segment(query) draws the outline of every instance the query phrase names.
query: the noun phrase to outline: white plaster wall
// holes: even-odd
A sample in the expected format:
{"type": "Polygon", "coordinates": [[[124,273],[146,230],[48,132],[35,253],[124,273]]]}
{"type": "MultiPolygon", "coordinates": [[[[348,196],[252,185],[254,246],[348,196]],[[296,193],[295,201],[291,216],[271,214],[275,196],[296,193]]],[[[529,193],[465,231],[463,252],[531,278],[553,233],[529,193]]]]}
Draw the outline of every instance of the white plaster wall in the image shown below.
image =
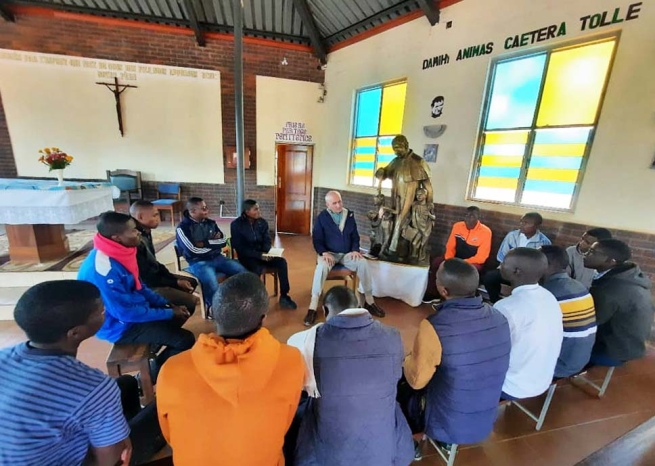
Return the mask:
{"type": "MultiPolygon", "coordinates": [[[[318,99],[322,94],[317,83],[262,76],[256,76],[256,99],[257,113],[256,117],[257,131],[257,185],[276,185],[276,156],[275,152],[276,140],[276,133],[282,132],[286,122],[300,122],[306,125],[307,134],[312,136],[312,142],[315,146],[315,152],[321,145],[321,136],[324,123],[322,116],[324,111],[324,104],[318,103],[318,99]]],[[[306,142],[297,142],[281,141],[280,144],[310,144],[306,142]]],[[[314,177],[316,177],[316,168],[314,164],[314,177]]]]}
{"type": "Polygon", "coordinates": [[[0,88],[19,176],[49,177],[47,168],[37,162],[39,148],[57,146],[76,158],[64,173],[67,178],[104,178],[106,169],[125,169],[140,170],[144,180],[224,183],[223,163],[220,74],[216,72],[71,57],[0,50],[0,88]],[[125,137],[119,135],[114,95],[96,82],[113,82],[112,71],[118,74],[120,83],[136,85],[138,89],[128,89],[121,96],[122,101],[125,137]]]}
{"type": "MultiPolygon", "coordinates": [[[[407,78],[408,88],[403,131],[418,154],[426,143],[439,143],[438,163],[432,165],[435,190],[435,202],[454,205],[467,205],[467,186],[475,152],[486,81],[492,59],[517,52],[524,53],[545,46],[557,45],[573,40],[591,39],[599,34],[621,31],[617,53],[598,128],[575,211],[571,213],[543,212],[545,217],[566,221],[655,233],[655,170],[649,168],[655,156],[655,30],[655,1],[643,1],[639,19],[589,31],[581,31],[580,17],[608,10],[610,19],[616,7],[623,16],[629,5],[639,2],[627,0],[465,0],[442,10],[441,23],[431,28],[427,20],[423,17],[330,54],[326,76],[328,93],[321,130],[324,142],[318,149],[315,163],[316,185],[369,192],[367,188],[348,186],[349,151],[352,123],[354,93],[358,88],[399,78],[407,78]],[[507,37],[563,22],[567,23],[567,36],[508,51],[503,48],[507,37]],[[492,54],[455,62],[458,49],[488,42],[496,43],[492,54]],[[436,141],[423,136],[422,126],[433,123],[448,124],[447,132],[436,141]],[[430,102],[437,95],[446,96],[445,114],[437,120],[430,118],[430,102]],[[452,61],[448,65],[422,70],[423,59],[447,53],[452,61]],[[445,27],[447,21],[454,21],[451,30],[445,27]]],[[[519,214],[526,209],[477,202],[482,208],[519,214]]]]}

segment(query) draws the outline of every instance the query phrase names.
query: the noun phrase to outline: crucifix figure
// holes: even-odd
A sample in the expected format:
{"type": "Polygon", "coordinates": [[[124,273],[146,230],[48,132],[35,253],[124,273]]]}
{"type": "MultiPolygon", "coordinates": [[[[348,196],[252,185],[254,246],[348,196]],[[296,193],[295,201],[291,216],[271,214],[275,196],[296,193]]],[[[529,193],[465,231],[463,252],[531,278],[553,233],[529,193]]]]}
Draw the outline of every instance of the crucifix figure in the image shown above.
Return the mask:
{"type": "Polygon", "coordinates": [[[133,85],[119,84],[116,76],[113,84],[110,83],[96,82],[96,84],[105,86],[114,94],[116,105],[116,109],[118,121],[119,129],[121,135],[123,138],[124,133],[122,116],[122,112],[120,96],[127,88],[136,88],[138,87],[133,85]]]}

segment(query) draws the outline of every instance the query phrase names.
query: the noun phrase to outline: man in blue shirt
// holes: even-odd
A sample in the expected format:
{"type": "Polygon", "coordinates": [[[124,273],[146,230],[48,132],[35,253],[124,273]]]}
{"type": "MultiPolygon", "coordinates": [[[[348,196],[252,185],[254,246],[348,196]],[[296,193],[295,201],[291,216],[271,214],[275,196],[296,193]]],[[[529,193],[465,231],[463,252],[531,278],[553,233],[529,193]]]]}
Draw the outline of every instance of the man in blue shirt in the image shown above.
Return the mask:
{"type": "MultiPolygon", "coordinates": [[[[536,212],[531,212],[524,215],[520,220],[519,229],[509,232],[504,239],[497,254],[497,259],[499,263],[503,262],[508,252],[513,249],[519,247],[525,247],[534,249],[538,249],[544,245],[550,245],[551,241],[539,229],[543,221],[542,216],[536,212]]],[[[486,290],[489,296],[489,300],[493,303],[497,302],[500,298],[501,286],[509,283],[503,280],[499,268],[486,273],[483,278],[483,282],[486,290]]]]}
{"type": "Polygon", "coordinates": [[[313,229],[313,245],[319,257],[314,275],[311,300],[307,314],[304,320],[305,326],[312,326],[316,320],[318,301],[329,272],[336,264],[341,264],[348,269],[356,272],[365,296],[365,302],[363,307],[373,315],[379,317],[384,317],[385,313],[374,301],[372,293],[372,285],[366,261],[359,250],[360,240],[353,212],[343,207],[343,203],[340,193],[336,191],[329,191],[325,197],[327,208],[317,216],[313,229]]]}
{"type": "Polygon", "coordinates": [[[44,465],[70,466],[84,464],[114,466],[120,463],[129,464],[132,448],[129,438],[130,431],[124,416],[119,388],[112,379],[76,359],[78,348],[83,341],[93,336],[102,326],[104,319],[104,309],[99,290],[92,284],[74,280],[62,280],[41,283],[29,289],[19,300],[14,311],[15,321],[27,335],[29,341],[0,351],[0,365],[3,369],[3,376],[0,380],[0,464],[29,466],[44,465]]]}

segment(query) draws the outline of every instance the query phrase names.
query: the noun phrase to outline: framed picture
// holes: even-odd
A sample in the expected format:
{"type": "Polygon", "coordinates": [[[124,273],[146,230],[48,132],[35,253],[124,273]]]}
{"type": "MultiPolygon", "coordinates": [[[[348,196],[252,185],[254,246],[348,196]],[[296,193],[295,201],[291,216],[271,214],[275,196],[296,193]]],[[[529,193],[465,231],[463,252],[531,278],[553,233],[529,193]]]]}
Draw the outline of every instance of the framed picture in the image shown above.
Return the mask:
{"type": "Polygon", "coordinates": [[[423,157],[426,162],[431,163],[436,163],[438,151],[438,144],[426,144],[424,148],[423,157]]]}

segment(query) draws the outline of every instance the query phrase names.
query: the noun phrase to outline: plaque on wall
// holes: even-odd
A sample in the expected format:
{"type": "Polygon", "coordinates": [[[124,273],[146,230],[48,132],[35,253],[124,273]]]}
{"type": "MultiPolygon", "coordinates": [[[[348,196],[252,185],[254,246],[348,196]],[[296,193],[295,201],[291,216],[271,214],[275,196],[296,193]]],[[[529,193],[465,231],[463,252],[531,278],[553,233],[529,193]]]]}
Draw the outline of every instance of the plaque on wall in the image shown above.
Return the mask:
{"type": "MultiPolygon", "coordinates": [[[[225,146],[224,156],[225,158],[225,167],[229,169],[236,169],[237,153],[236,146],[225,146]]],[[[250,169],[252,164],[250,148],[246,147],[244,153],[244,165],[245,169],[250,169]]]]}

